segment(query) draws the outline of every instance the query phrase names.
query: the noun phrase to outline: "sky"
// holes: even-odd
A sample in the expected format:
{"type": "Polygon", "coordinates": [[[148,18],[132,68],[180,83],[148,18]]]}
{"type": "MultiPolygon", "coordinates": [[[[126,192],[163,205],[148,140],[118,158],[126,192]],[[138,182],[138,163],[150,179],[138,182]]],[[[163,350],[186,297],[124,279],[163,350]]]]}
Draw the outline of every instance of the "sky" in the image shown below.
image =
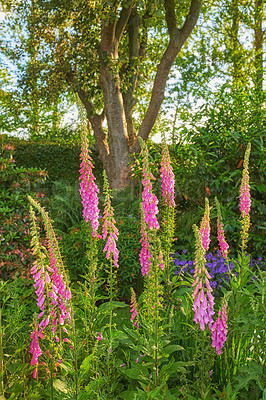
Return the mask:
{"type": "MultiPolygon", "coordinates": [[[[76,105],[72,105],[67,111],[64,116],[62,120],[63,125],[66,124],[74,124],[78,119],[78,111],[76,105]]],[[[7,58],[4,58],[0,53],[0,59],[3,65],[7,67],[12,77],[12,81],[16,82],[16,70],[13,65],[9,62],[7,58]]],[[[251,37],[248,33],[243,31],[241,35],[241,38],[247,49],[249,48],[252,41],[251,37]]],[[[177,106],[177,104],[173,104],[171,107],[164,111],[165,118],[171,120],[177,106]]],[[[174,84],[178,81],[179,78],[178,71],[175,71],[175,76],[168,80],[168,87],[174,84]]],[[[159,132],[153,136],[152,140],[156,142],[161,142],[161,133],[159,132]]],[[[209,84],[213,90],[216,85],[222,82],[216,78],[209,84]]],[[[195,105],[195,110],[203,104],[204,100],[199,100],[195,105]]],[[[0,11],[0,21],[3,21],[5,17],[5,13],[0,11]]],[[[180,127],[181,121],[177,119],[176,123],[176,127],[180,127]]]]}

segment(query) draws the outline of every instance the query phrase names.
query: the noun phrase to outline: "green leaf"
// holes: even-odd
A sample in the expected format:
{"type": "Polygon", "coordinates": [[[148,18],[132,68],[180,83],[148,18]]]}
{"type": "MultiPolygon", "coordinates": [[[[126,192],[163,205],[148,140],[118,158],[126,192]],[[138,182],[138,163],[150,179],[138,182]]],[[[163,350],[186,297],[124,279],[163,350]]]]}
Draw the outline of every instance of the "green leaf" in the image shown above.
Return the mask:
{"type": "Polygon", "coordinates": [[[60,367],[66,371],[66,372],[70,373],[74,373],[73,365],[72,364],[67,362],[68,361],[63,361],[60,365],[60,367]]]}
{"type": "Polygon", "coordinates": [[[126,390],[128,391],[125,391],[120,394],[119,395],[120,398],[126,400],[136,400],[137,398],[137,394],[130,390],[126,390]]]}
{"type": "Polygon", "coordinates": [[[59,379],[57,379],[53,381],[53,385],[55,389],[64,393],[68,393],[66,392],[68,391],[66,382],[63,381],[59,379]]]}
{"type": "Polygon", "coordinates": [[[191,362],[186,362],[178,361],[171,363],[171,362],[164,365],[162,367],[161,371],[164,372],[165,372],[170,376],[177,374],[178,372],[185,373],[187,372],[186,367],[194,364],[191,362]]]}
{"type": "Polygon", "coordinates": [[[187,396],[188,400],[198,400],[198,399],[191,395],[187,394],[187,396]]]}
{"type": "Polygon", "coordinates": [[[147,379],[149,379],[149,373],[147,368],[141,366],[137,366],[137,364],[134,368],[128,369],[123,369],[122,372],[127,376],[132,379],[138,379],[138,380],[142,378],[147,379]]]}
{"type": "Polygon", "coordinates": [[[110,309],[114,310],[114,309],[118,308],[129,307],[128,305],[122,302],[114,301],[112,301],[111,304],[108,302],[104,303],[99,306],[98,311],[100,313],[109,312],[110,309]]]}
{"type": "Polygon", "coordinates": [[[91,363],[94,353],[91,354],[83,360],[82,365],[81,363],[80,370],[81,370],[83,374],[87,374],[88,373],[90,369],[91,363]]]}
{"type": "Polygon", "coordinates": [[[161,386],[157,387],[150,392],[149,393],[149,397],[152,398],[157,398],[154,396],[157,396],[160,392],[164,385],[163,383],[161,386]]]}
{"type": "Polygon", "coordinates": [[[185,349],[182,346],[178,345],[168,345],[170,346],[166,346],[161,352],[162,355],[167,356],[171,354],[176,351],[181,351],[185,349]]]}

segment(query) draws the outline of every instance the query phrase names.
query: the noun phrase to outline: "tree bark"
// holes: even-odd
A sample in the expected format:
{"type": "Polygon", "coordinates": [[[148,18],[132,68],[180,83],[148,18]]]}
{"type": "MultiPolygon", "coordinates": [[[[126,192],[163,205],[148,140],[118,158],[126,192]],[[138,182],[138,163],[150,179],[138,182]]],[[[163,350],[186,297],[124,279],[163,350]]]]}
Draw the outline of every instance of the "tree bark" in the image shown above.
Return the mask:
{"type": "MultiPolygon", "coordinates": [[[[201,0],[191,0],[190,9],[182,27],[178,30],[175,12],[175,0],[165,0],[164,4],[167,26],[170,39],[167,47],[158,66],[150,102],[145,116],[138,132],[136,132],[133,123],[132,112],[135,104],[134,93],[137,83],[139,70],[137,68],[130,77],[130,84],[128,90],[122,93],[121,88],[121,79],[119,73],[119,43],[126,28],[128,33],[129,43],[129,64],[136,56],[141,62],[145,53],[145,40],[140,44],[139,33],[141,22],[145,33],[145,20],[150,17],[150,10],[140,19],[136,7],[132,3],[127,8],[123,7],[118,18],[105,19],[102,24],[101,33],[101,40],[99,48],[100,66],[100,85],[103,93],[104,109],[101,117],[93,112],[93,106],[81,89],[78,93],[86,108],[88,117],[95,135],[96,147],[99,152],[100,158],[106,171],[111,188],[120,190],[127,186],[132,185],[130,163],[130,154],[140,150],[138,137],[147,140],[158,115],[163,99],[168,75],[178,53],[187,39],[197,21],[201,5],[201,0]],[[106,117],[108,133],[103,129],[103,121],[106,117]]],[[[113,13],[119,13],[114,4],[113,13]]]]}
{"type": "Polygon", "coordinates": [[[239,4],[238,0],[233,0],[230,5],[231,16],[232,18],[232,22],[230,34],[231,48],[231,56],[233,68],[233,72],[232,73],[234,86],[237,86],[241,80],[242,73],[241,52],[239,41],[239,26],[240,22],[239,9],[239,4]]]}
{"type": "Polygon", "coordinates": [[[254,30],[255,42],[255,82],[254,82],[258,90],[258,93],[262,93],[263,89],[263,36],[262,23],[264,14],[263,11],[263,0],[255,0],[255,26],[254,30]]]}
{"type": "Polygon", "coordinates": [[[109,151],[107,159],[101,159],[106,170],[108,179],[113,189],[120,189],[130,184],[131,174],[128,166],[129,162],[129,149],[127,125],[122,93],[120,87],[120,80],[118,64],[118,48],[120,40],[131,13],[132,6],[127,8],[122,9],[118,22],[112,20],[103,22],[101,37],[101,43],[99,52],[101,69],[100,78],[100,83],[102,90],[106,117],[108,129],[108,145],[109,151]]]}

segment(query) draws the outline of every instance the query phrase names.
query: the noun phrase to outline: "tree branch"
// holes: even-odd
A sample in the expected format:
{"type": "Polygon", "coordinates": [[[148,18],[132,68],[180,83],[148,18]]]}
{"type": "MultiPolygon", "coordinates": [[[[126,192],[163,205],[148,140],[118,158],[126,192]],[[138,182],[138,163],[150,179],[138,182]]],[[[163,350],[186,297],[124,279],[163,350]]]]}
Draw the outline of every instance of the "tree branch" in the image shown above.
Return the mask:
{"type": "Polygon", "coordinates": [[[180,35],[181,37],[182,47],[185,42],[196,24],[198,19],[202,2],[202,0],[192,0],[191,3],[190,9],[183,26],[180,30],[180,35]]]}
{"type": "Polygon", "coordinates": [[[170,38],[172,38],[174,34],[177,29],[177,24],[175,12],[175,1],[173,0],[166,0],[164,1],[165,13],[165,18],[169,34],[170,38]]]}
{"type": "Polygon", "coordinates": [[[137,11],[136,7],[133,7],[128,23],[127,32],[128,30],[129,50],[129,63],[127,67],[124,71],[124,74],[129,75],[129,85],[126,91],[122,93],[123,97],[124,106],[127,125],[129,145],[130,147],[134,142],[136,137],[136,133],[133,122],[132,114],[132,110],[137,101],[134,98],[134,92],[136,87],[139,70],[139,66],[136,67],[136,59],[139,58],[140,49],[139,32],[139,28],[141,21],[137,11]]]}
{"type": "Polygon", "coordinates": [[[140,70],[140,66],[144,58],[147,44],[147,20],[152,17],[151,9],[147,10],[141,19],[139,15],[135,5],[132,9],[130,17],[127,25],[129,45],[129,58],[128,73],[125,68],[124,73],[129,75],[129,86],[126,92],[123,93],[123,98],[128,132],[129,144],[130,148],[134,143],[136,139],[136,133],[133,122],[132,111],[137,101],[134,97],[134,93],[136,88],[140,70]],[[142,24],[143,38],[144,39],[140,40],[140,25],[142,24]],[[138,59],[138,64],[136,67],[136,59],[138,59]]]}
{"type": "Polygon", "coordinates": [[[84,106],[86,110],[87,117],[92,127],[94,134],[96,145],[96,149],[98,150],[100,158],[103,162],[103,159],[108,159],[109,151],[108,143],[107,138],[102,125],[105,115],[104,110],[101,115],[95,113],[93,105],[89,100],[85,90],[81,89],[75,89],[76,84],[76,80],[73,71],[66,72],[66,79],[69,84],[73,89],[73,91],[77,93],[84,106]]]}
{"type": "Polygon", "coordinates": [[[119,43],[121,39],[123,33],[130,17],[133,5],[133,0],[130,5],[127,8],[123,7],[120,13],[120,16],[118,21],[117,21],[115,33],[115,38],[117,43],[119,43]]]}
{"type": "Polygon", "coordinates": [[[92,127],[94,134],[96,145],[96,149],[98,150],[99,154],[101,160],[108,158],[109,148],[106,133],[105,133],[102,125],[104,118],[104,112],[100,115],[94,113],[92,103],[88,99],[86,92],[81,88],[77,93],[85,108],[86,109],[87,117],[92,127]]]}
{"type": "MultiPolygon", "coordinates": [[[[169,32],[170,40],[168,45],[157,68],[157,72],[155,78],[150,101],[147,111],[139,130],[138,134],[145,142],[147,139],[155,122],[164,98],[164,95],[166,84],[171,67],[175,61],[176,57],[195,25],[199,16],[201,5],[201,0],[191,0],[191,5],[182,29],[177,29],[174,5],[174,0],[165,0],[166,20],[169,32]]],[[[137,139],[131,151],[139,151],[139,145],[137,139]]]]}

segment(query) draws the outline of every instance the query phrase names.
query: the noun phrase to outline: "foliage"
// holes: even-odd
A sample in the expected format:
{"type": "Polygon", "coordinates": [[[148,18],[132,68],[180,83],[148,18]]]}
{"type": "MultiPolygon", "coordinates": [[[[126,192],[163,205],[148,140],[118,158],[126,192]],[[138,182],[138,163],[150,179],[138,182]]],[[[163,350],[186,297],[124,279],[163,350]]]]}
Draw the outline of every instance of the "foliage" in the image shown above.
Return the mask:
{"type": "MultiPolygon", "coordinates": [[[[119,259],[122,267],[118,270],[118,290],[120,299],[124,299],[128,301],[130,297],[130,289],[131,285],[139,293],[142,287],[142,282],[141,273],[139,267],[139,254],[140,248],[139,241],[140,237],[139,232],[140,224],[138,218],[131,215],[123,215],[117,219],[117,226],[119,230],[118,246],[120,250],[120,254],[119,259]]],[[[70,272],[71,280],[81,280],[86,270],[86,261],[83,256],[86,251],[86,244],[88,232],[85,222],[81,222],[80,224],[72,226],[66,233],[60,233],[61,237],[60,244],[63,256],[70,272]]],[[[105,256],[103,252],[103,245],[100,241],[98,244],[99,251],[98,253],[99,265],[103,265],[105,261],[105,256]]],[[[103,273],[99,272],[101,277],[103,273]]],[[[102,221],[100,218],[100,224],[102,221]]]]}
{"type": "Polygon", "coordinates": [[[82,216],[82,212],[80,200],[80,195],[76,184],[71,185],[67,183],[60,181],[54,181],[53,184],[53,194],[50,201],[49,205],[51,212],[51,216],[54,222],[54,225],[58,233],[59,232],[66,232],[71,228],[77,225],[81,220],[82,216]]]}
{"type": "Polygon", "coordinates": [[[34,165],[38,168],[45,169],[50,179],[50,182],[64,180],[72,184],[78,180],[79,149],[77,147],[73,149],[56,144],[40,144],[34,143],[30,144],[25,142],[25,144],[17,145],[15,156],[19,165],[25,166],[26,168],[34,165]],[[61,168],[63,164],[65,168],[61,168]]]}
{"type": "Polygon", "coordinates": [[[51,2],[12,2],[6,1],[2,2],[9,13],[3,25],[8,26],[19,44],[19,52],[15,41],[10,47],[3,41],[2,52],[15,63],[20,73],[19,85],[22,89],[22,97],[27,98],[32,117],[33,137],[39,134],[40,117],[43,110],[48,106],[55,118],[55,126],[60,116],[57,109],[58,104],[67,91],[71,97],[76,93],[86,109],[86,117],[90,123],[95,137],[95,145],[113,189],[121,189],[130,184],[130,169],[128,165],[130,152],[139,151],[137,137],[146,141],[154,126],[163,100],[168,76],[177,55],[189,37],[198,20],[202,2],[195,0],[187,0],[182,7],[171,3],[132,1],[111,2],[102,7],[102,3],[97,1],[85,9],[83,1],[71,2],[67,8],[59,1],[51,2]],[[18,54],[23,53],[25,62],[20,64],[18,54]]]}
{"type": "MultiPolygon", "coordinates": [[[[244,151],[249,141],[252,146],[252,150],[250,162],[250,177],[252,204],[251,217],[252,224],[250,234],[252,239],[249,243],[248,252],[257,256],[265,254],[265,225],[264,216],[266,211],[264,203],[265,191],[265,148],[264,144],[265,132],[265,113],[261,105],[265,97],[259,97],[255,89],[246,91],[243,87],[233,91],[229,86],[225,85],[216,95],[216,99],[204,105],[194,114],[186,117],[178,130],[179,136],[174,138],[169,148],[176,180],[176,189],[175,196],[177,204],[176,215],[176,232],[175,236],[179,239],[176,245],[177,250],[181,252],[184,247],[190,251],[194,248],[190,233],[193,223],[198,222],[203,214],[205,195],[213,204],[216,197],[221,199],[222,213],[226,235],[231,242],[237,242],[240,225],[239,218],[238,191],[241,180],[241,171],[244,155],[244,151]]],[[[160,150],[158,145],[151,142],[149,144],[150,156],[153,163],[153,173],[158,177],[160,150]]],[[[141,161],[137,158],[135,173],[139,176],[141,161]]],[[[215,210],[211,209],[211,221],[214,221],[215,210]]]]}
{"type": "Polygon", "coordinates": [[[177,157],[185,152],[188,163],[183,173],[179,168],[175,171],[177,177],[181,174],[185,182],[189,182],[189,175],[197,179],[197,191],[191,192],[191,187],[187,183],[184,193],[192,204],[198,203],[202,204],[205,193],[212,199],[216,196],[223,199],[222,206],[224,216],[225,230],[231,241],[236,241],[239,224],[237,216],[238,210],[238,195],[237,191],[241,180],[241,169],[246,145],[250,140],[252,147],[252,153],[250,165],[252,207],[251,219],[252,221],[251,236],[255,239],[250,242],[249,252],[263,251],[263,244],[261,240],[265,228],[262,222],[265,209],[263,202],[265,191],[265,149],[263,145],[264,132],[263,128],[265,115],[257,103],[256,94],[251,91],[247,92],[243,90],[228,94],[226,90],[221,92],[214,105],[202,110],[200,114],[196,115],[194,122],[199,118],[207,117],[207,121],[195,132],[188,132],[186,139],[190,141],[186,146],[175,145],[173,150],[177,157]]]}
{"type": "Polygon", "coordinates": [[[36,307],[32,301],[32,297],[34,294],[32,283],[29,279],[20,277],[19,275],[15,275],[14,279],[6,282],[0,281],[0,291],[1,295],[0,302],[0,328],[2,341],[1,342],[3,354],[0,350],[0,363],[2,367],[0,390],[0,394],[5,387],[5,398],[18,399],[22,396],[34,399],[40,399],[42,390],[39,384],[33,386],[31,378],[30,355],[28,351],[30,341],[31,319],[32,313],[36,311],[36,307]]]}
{"type": "MultiPolygon", "coordinates": [[[[46,171],[49,179],[45,182],[50,195],[53,194],[53,186],[55,181],[60,181],[70,185],[73,185],[78,182],[79,174],[79,168],[80,148],[76,143],[70,142],[63,144],[59,142],[47,141],[43,140],[28,141],[5,135],[3,135],[2,138],[4,144],[9,144],[15,146],[14,155],[18,166],[28,168],[35,168],[42,169],[46,171]]],[[[94,148],[92,147],[92,152],[96,162],[96,175],[98,180],[102,182],[102,164],[98,159],[94,148]]],[[[55,186],[54,190],[56,195],[57,190],[55,186]]],[[[60,188],[60,183],[57,184],[60,188]]]]}
{"type": "Polygon", "coordinates": [[[1,165],[0,172],[0,204],[1,244],[0,261],[1,277],[5,279],[13,275],[18,271],[25,276],[28,276],[30,263],[32,262],[32,258],[29,240],[29,207],[27,199],[27,194],[32,193],[43,201],[47,200],[42,190],[44,181],[47,173],[36,168],[17,167],[13,158],[14,148],[12,145],[4,145],[1,150],[0,161],[1,165]]]}
{"type": "MultiPolygon", "coordinates": [[[[5,333],[0,342],[0,364],[4,372],[1,376],[1,389],[5,397],[17,399],[21,396],[39,399],[117,399],[133,398],[140,399],[207,399],[212,400],[225,398],[238,399],[252,398],[258,400],[262,398],[265,386],[265,283],[265,273],[257,264],[250,268],[251,257],[240,251],[237,259],[232,259],[227,274],[225,268],[227,261],[218,254],[216,258],[210,253],[200,259],[212,280],[216,280],[216,286],[221,284],[215,296],[214,312],[216,316],[223,300],[228,303],[228,322],[227,339],[220,356],[211,345],[211,329],[206,325],[204,332],[193,320],[194,312],[192,308],[193,279],[189,273],[175,273],[176,268],[172,267],[169,275],[163,264],[168,261],[159,257],[164,245],[169,249],[170,244],[164,236],[169,231],[162,225],[160,230],[146,228],[152,257],[149,272],[145,274],[143,291],[131,298],[130,310],[126,303],[117,301],[117,287],[123,286],[127,277],[123,275],[130,265],[123,272],[123,267],[126,262],[121,253],[128,254],[130,246],[129,240],[133,240],[132,249],[138,242],[139,221],[134,222],[136,209],[132,206],[130,216],[126,207],[120,221],[115,215],[120,240],[124,225],[126,234],[136,232],[136,236],[122,237],[120,250],[118,274],[118,286],[112,258],[107,260],[105,253],[100,260],[105,244],[100,237],[93,237],[90,224],[85,222],[72,231],[73,239],[81,241],[76,251],[83,256],[82,281],[78,280],[72,286],[71,322],[68,327],[68,346],[62,347],[59,339],[55,341],[47,335],[43,342],[52,347],[53,352],[43,354],[44,364],[39,366],[41,379],[37,382],[28,378],[33,369],[24,363],[29,360],[29,354],[15,351],[12,359],[18,355],[19,362],[15,370],[8,367],[10,349],[20,349],[17,339],[18,328],[28,326],[35,309],[32,302],[33,289],[25,290],[26,281],[16,279],[3,284],[1,288],[2,323],[0,327],[5,333]],[[11,387],[14,393],[10,394],[10,382],[22,377],[25,384],[11,387]],[[12,303],[16,308],[16,325],[12,317],[12,303]],[[167,296],[168,285],[171,285],[171,296],[167,296]],[[10,287],[14,295],[10,297],[10,287]],[[60,353],[60,363],[56,355],[60,353]]],[[[36,288],[40,283],[36,268],[43,274],[47,271],[54,270],[53,279],[61,272],[60,246],[65,257],[69,251],[69,262],[73,256],[69,248],[64,252],[64,236],[58,246],[48,213],[33,200],[32,204],[40,211],[42,222],[33,217],[32,245],[36,259],[32,271],[36,288]],[[39,241],[37,225],[41,227],[43,222],[47,233],[47,242],[39,241]],[[60,266],[55,272],[53,253],[60,266]]],[[[183,255],[174,262],[183,268],[187,264],[192,273],[193,262],[184,259],[187,253],[183,250],[183,255]]],[[[113,211],[110,207],[104,214],[106,222],[110,216],[110,228],[114,229],[113,211]]],[[[199,247],[200,235],[198,235],[195,259],[199,264],[199,247]]],[[[23,338],[23,349],[30,344],[25,334],[23,338]]],[[[172,216],[166,212],[164,216],[170,224],[172,216]]],[[[105,208],[110,202],[110,197],[105,202],[105,208]]],[[[64,280],[67,286],[67,277],[64,272],[64,280]]],[[[40,292],[36,289],[36,295],[40,297],[40,292]]]]}
{"type": "MultiPolygon", "coordinates": [[[[210,283],[211,286],[218,295],[222,293],[222,288],[225,288],[227,286],[225,281],[229,282],[230,278],[230,274],[235,273],[237,276],[237,272],[235,270],[235,264],[240,262],[237,260],[229,260],[223,257],[221,252],[222,251],[218,250],[216,255],[210,252],[205,254],[207,268],[212,279],[210,283]]],[[[188,259],[187,255],[187,251],[185,248],[182,253],[183,254],[176,253],[172,255],[173,259],[174,268],[174,274],[181,275],[182,279],[186,279],[186,274],[193,276],[195,271],[194,267],[195,261],[188,259]]],[[[253,260],[250,258],[249,266],[251,271],[257,272],[258,268],[263,269],[264,267],[264,263],[261,256],[257,260],[253,260]]]]}

